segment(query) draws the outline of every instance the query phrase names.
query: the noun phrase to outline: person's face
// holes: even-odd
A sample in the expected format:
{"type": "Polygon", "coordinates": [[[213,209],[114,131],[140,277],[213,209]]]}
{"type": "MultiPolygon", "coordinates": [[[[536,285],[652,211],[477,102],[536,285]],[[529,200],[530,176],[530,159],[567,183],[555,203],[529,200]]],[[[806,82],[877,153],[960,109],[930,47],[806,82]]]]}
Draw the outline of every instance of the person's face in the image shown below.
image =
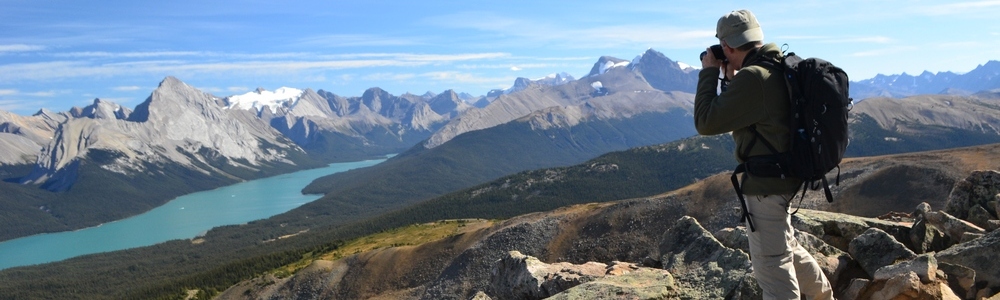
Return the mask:
{"type": "Polygon", "coordinates": [[[726,59],[731,65],[734,61],[734,60],[736,49],[731,47],[724,41],[720,39],[720,45],[722,46],[723,52],[726,57],[726,59]]]}

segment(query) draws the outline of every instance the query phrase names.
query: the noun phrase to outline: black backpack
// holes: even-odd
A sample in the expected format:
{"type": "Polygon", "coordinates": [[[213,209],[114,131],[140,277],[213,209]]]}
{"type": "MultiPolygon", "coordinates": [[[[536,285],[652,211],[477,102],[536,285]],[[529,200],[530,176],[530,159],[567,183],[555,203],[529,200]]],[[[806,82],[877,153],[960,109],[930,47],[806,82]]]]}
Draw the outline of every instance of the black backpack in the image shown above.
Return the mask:
{"type": "Polygon", "coordinates": [[[742,205],[744,218],[751,230],[755,230],[749,216],[737,174],[745,172],[762,177],[800,178],[804,181],[801,188],[803,197],[807,189],[818,190],[822,185],[827,201],[832,202],[832,196],[826,174],[836,167],[838,171],[836,185],[840,180],[839,165],[849,144],[848,133],[848,111],[853,107],[853,100],[849,96],[849,81],[846,72],[827,61],[816,58],[803,59],[793,53],[789,53],[779,62],[763,60],[752,63],[783,73],[790,98],[790,142],[789,151],[780,154],[774,146],[759,134],[754,126],[749,127],[755,137],[741,156],[745,162],[737,167],[731,178],[742,205]],[[756,140],[760,140],[774,155],[747,157],[756,140]]]}

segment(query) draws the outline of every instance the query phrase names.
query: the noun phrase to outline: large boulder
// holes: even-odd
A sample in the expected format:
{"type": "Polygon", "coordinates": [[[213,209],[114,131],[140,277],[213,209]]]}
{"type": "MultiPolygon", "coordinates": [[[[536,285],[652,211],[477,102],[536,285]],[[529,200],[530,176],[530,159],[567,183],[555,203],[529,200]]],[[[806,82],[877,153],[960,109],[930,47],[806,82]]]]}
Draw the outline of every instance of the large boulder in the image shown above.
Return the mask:
{"type": "Polygon", "coordinates": [[[944,232],[921,217],[915,221],[910,231],[910,243],[914,252],[919,254],[943,250],[954,243],[948,238],[944,232]]]}
{"type": "Polygon", "coordinates": [[[961,241],[966,234],[983,234],[987,232],[984,229],[966,221],[942,211],[931,211],[924,215],[926,221],[940,229],[947,237],[950,241],[955,242],[961,241]]]}
{"type": "Polygon", "coordinates": [[[992,170],[984,170],[982,171],[974,171],[965,179],[955,184],[953,189],[948,198],[945,210],[945,212],[961,219],[968,219],[970,212],[977,207],[982,208],[988,212],[995,220],[997,216],[996,206],[993,202],[997,200],[997,194],[1000,193],[1000,172],[992,170]]]}
{"type": "Polygon", "coordinates": [[[875,272],[872,280],[857,280],[853,282],[851,287],[845,291],[844,299],[887,299],[908,300],[927,299],[958,300],[962,299],[949,287],[948,282],[942,272],[938,272],[938,263],[933,255],[925,254],[912,259],[895,264],[882,267],[875,272]]]}
{"type": "Polygon", "coordinates": [[[664,235],[660,246],[661,260],[664,269],[673,274],[677,285],[689,298],[696,299],[719,299],[731,297],[737,294],[752,298],[754,291],[760,291],[755,286],[757,282],[747,279],[752,276],[749,256],[743,251],[726,247],[721,243],[694,218],[687,216],[680,218],[664,235]]]}
{"type": "Polygon", "coordinates": [[[510,251],[507,256],[499,260],[495,265],[493,282],[496,286],[495,290],[499,293],[499,297],[505,299],[541,299],[546,298],[583,283],[591,281],[604,276],[608,266],[602,263],[590,262],[578,265],[563,262],[551,264],[544,263],[534,257],[528,256],[516,251],[510,251]]]}
{"type": "Polygon", "coordinates": [[[805,209],[801,209],[792,216],[792,224],[796,229],[807,232],[822,239],[827,243],[841,250],[847,251],[850,242],[860,235],[864,234],[869,228],[877,228],[888,233],[898,240],[908,240],[910,228],[908,224],[877,219],[823,211],[805,209]]]}
{"type": "Polygon", "coordinates": [[[681,295],[674,283],[674,279],[668,271],[648,268],[640,268],[620,275],[608,276],[576,286],[547,299],[559,300],[580,299],[677,299],[681,295]]]}
{"type": "Polygon", "coordinates": [[[886,232],[876,228],[872,228],[850,242],[849,248],[849,252],[854,258],[869,275],[874,275],[877,270],[886,266],[891,265],[900,260],[916,258],[916,254],[907,248],[886,232]]]}
{"type": "Polygon", "coordinates": [[[942,262],[963,266],[975,270],[975,279],[978,286],[983,286],[993,292],[1000,291],[1000,258],[1000,231],[994,231],[981,238],[953,246],[936,254],[936,258],[942,262]]]}
{"type": "Polygon", "coordinates": [[[678,296],[679,292],[670,273],[665,270],[641,267],[630,263],[614,262],[610,265],[596,262],[589,262],[582,264],[574,264],[562,262],[549,264],[530,256],[524,255],[517,251],[510,251],[507,256],[498,261],[494,270],[494,288],[497,299],[568,299],[616,297],[620,298],[653,299],[672,298],[678,296]]]}

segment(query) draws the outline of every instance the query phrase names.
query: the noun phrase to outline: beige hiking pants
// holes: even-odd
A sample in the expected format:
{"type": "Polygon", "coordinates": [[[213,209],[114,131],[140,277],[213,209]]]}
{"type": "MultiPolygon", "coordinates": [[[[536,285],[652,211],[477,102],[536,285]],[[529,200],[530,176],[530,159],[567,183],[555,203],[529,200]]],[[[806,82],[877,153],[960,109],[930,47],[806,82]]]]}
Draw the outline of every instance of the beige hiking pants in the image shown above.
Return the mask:
{"type": "Polygon", "coordinates": [[[763,291],[763,299],[799,300],[801,294],[807,299],[834,299],[832,289],[829,282],[812,256],[794,239],[794,230],[790,222],[789,203],[792,196],[772,195],[770,196],[749,196],[746,200],[749,212],[752,216],[756,231],[748,233],[753,273],[763,291]]]}

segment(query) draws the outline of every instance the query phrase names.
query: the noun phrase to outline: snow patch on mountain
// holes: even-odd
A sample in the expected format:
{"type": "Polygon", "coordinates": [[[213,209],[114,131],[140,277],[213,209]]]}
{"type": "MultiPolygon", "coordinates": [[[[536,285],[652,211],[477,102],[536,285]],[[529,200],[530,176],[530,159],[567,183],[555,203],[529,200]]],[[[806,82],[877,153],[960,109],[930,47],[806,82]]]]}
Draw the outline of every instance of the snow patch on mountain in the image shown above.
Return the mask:
{"type": "Polygon", "coordinates": [[[603,65],[602,65],[598,74],[603,74],[607,72],[607,70],[614,68],[627,66],[631,63],[627,61],[622,61],[616,63],[612,61],[608,61],[603,65]]]}
{"type": "Polygon", "coordinates": [[[697,68],[691,65],[681,62],[677,61],[679,62],[676,62],[680,69],[686,71],[698,70],[700,68],[697,68]]]}
{"type": "Polygon", "coordinates": [[[259,88],[254,91],[240,95],[234,95],[226,98],[225,101],[228,109],[234,108],[248,110],[252,109],[259,113],[266,107],[273,113],[276,113],[278,108],[284,106],[293,106],[301,97],[303,90],[286,87],[282,87],[272,92],[259,88]]]}

